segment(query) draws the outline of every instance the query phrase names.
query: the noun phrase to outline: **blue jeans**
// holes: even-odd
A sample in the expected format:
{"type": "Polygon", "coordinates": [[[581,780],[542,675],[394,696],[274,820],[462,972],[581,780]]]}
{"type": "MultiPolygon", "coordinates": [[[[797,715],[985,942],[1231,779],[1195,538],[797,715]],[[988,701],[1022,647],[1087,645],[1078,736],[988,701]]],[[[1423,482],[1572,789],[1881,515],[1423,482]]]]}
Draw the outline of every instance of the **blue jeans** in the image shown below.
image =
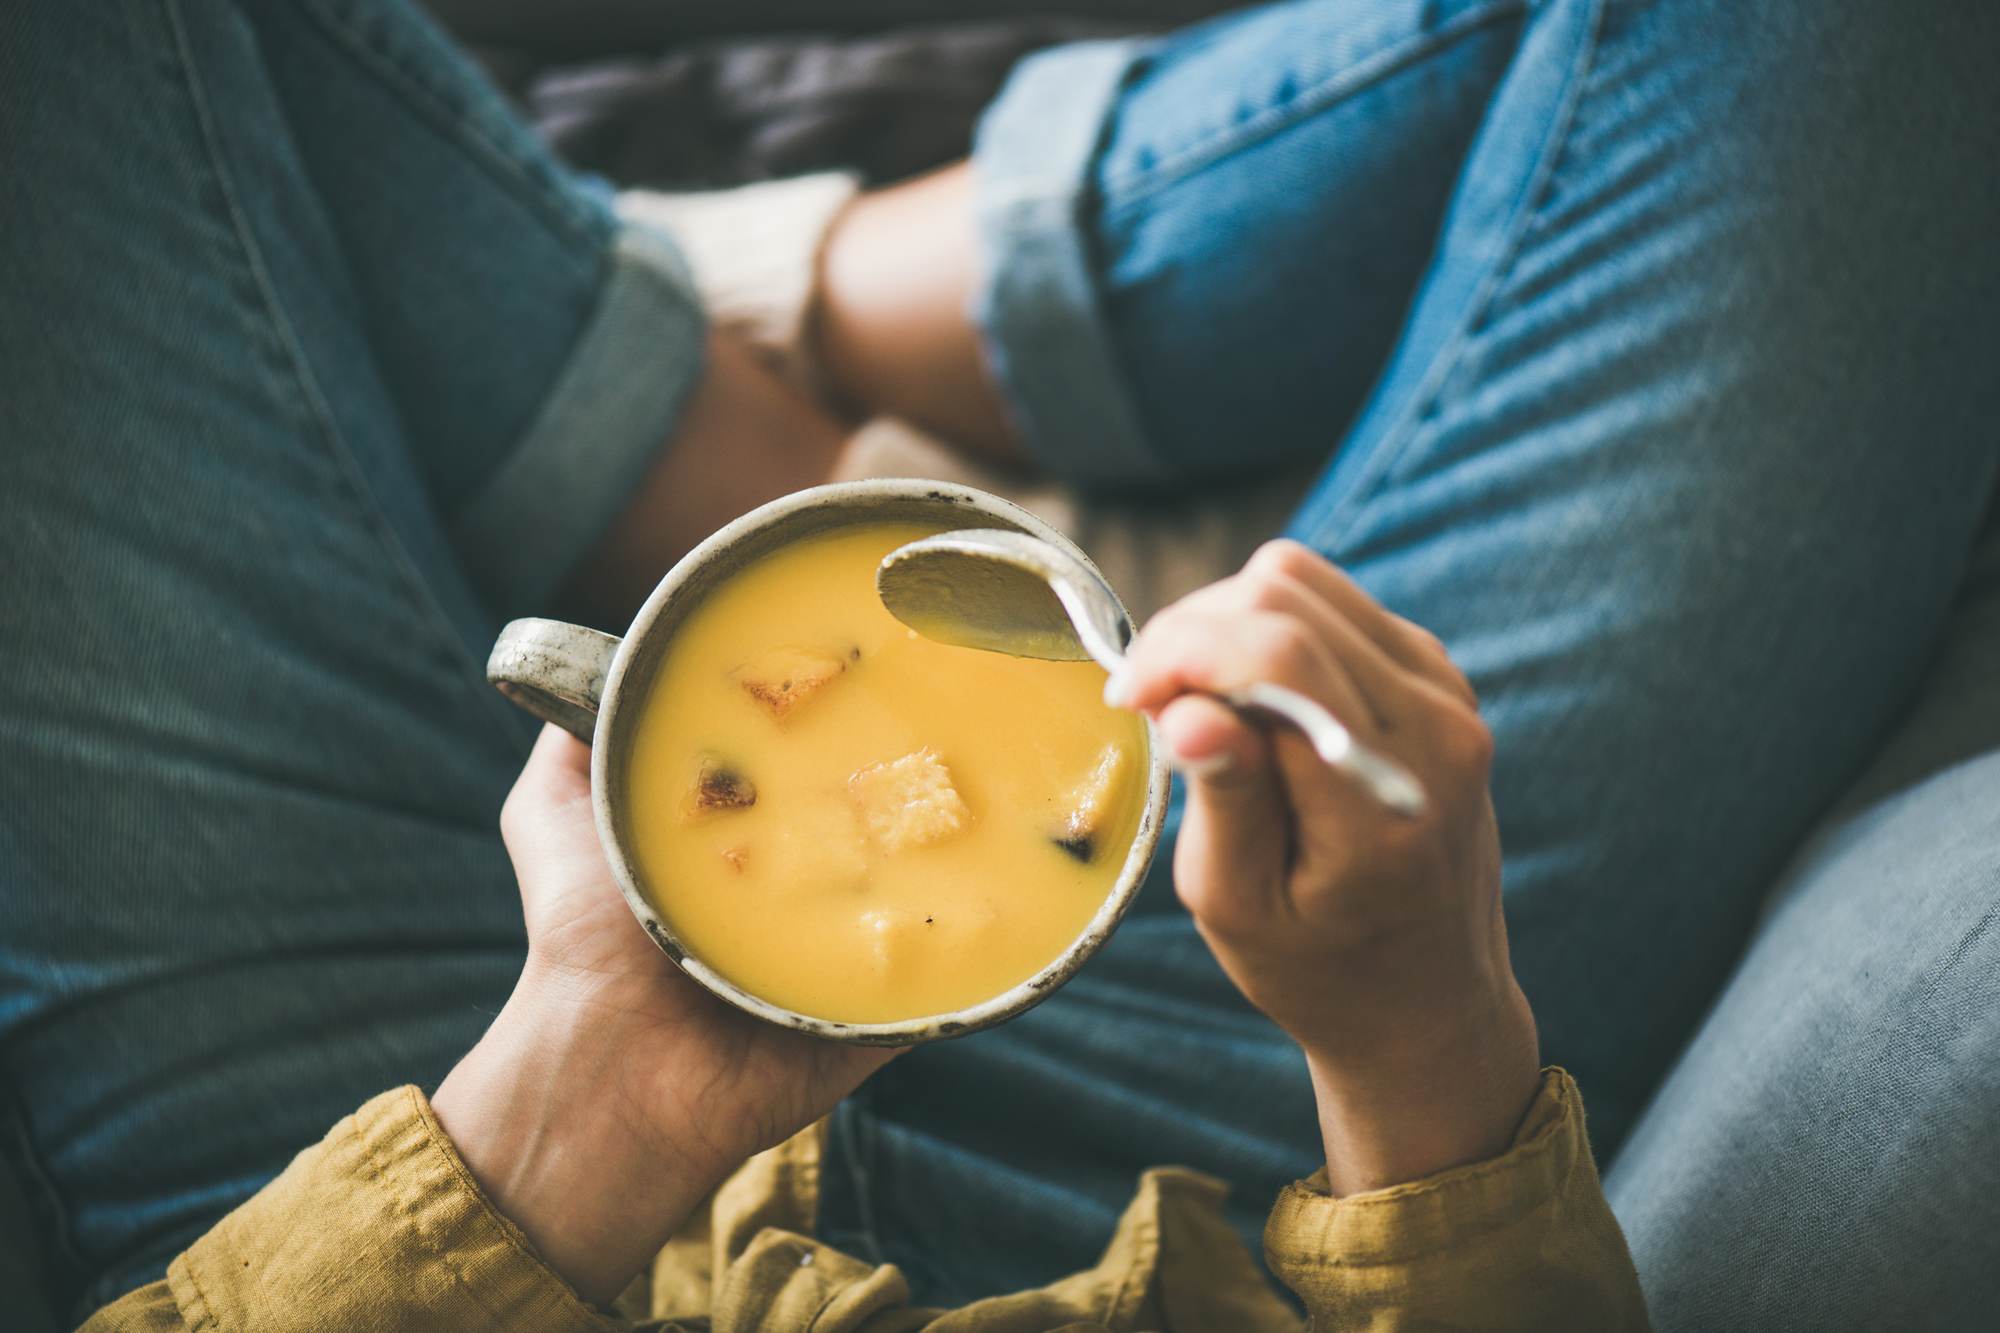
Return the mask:
{"type": "Polygon", "coordinates": [[[484,657],[502,620],[547,605],[547,579],[583,554],[666,438],[700,369],[703,320],[671,248],[619,230],[602,200],[568,180],[450,45],[402,6],[380,3],[67,5],[51,0],[0,16],[0,154],[11,172],[0,230],[0,662],[0,1090],[12,1105],[8,1156],[40,1206],[66,1298],[90,1308],[141,1282],[370,1092],[412,1081],[435,1087],[507,996],[524,954],[520,908],[494,820],[533,728],[483,680],[484,657]]]}
{"type": "MultiPolygon", "coordinates": [[[[1774,872],[1907,705],[1929,662],[2000,470],[2000,257],[1989,237],[2000,202],[2000,113],[1966,42],[2000,38],[2000,15],[1970,7],[1785,4],[1318,0],[1230,16],[1157,45],[1067,49],[1026,63],[985,120],[977,149],[989,274],[976,307],[1018,418],[1047,466],[1101,485],[1213,485],[1248,468],[1331,458],[1289,531],[1337,560],[1385,604],[1439,633],[1475,684],[1492,730],[1513,960],[1540,1022],[1544,1053],[1580,1078],[1600,1158],[1608,1161],[1735,962],[1774,872]]],[[[1021,1281],[1088,1258],[1145,1163],[1186,1161],[1234,1182],[1234,1218],[1251,1241],[1276,1188],[1314,1165],[1310,1096],[1295,1053],[1237,1003],[1159,881],[1148,913],[1128,922],[1094,966],[1046,1006],[977,1041],[928,1049],[887,1069],[844,1116],[862,1233],[853,1239],[953,1293],[1021,1281]]]]}
{"type": "MultiPolygon", "coordinates": [[[[986,120],[976,152],[987,272],[975,311],[1018,422],[1051,470],[1094,486],[1200,485],[1307,459],[1327,467],[1290,529],[1447,642],[1479,688],[1496,737],[1510,932],[1549,1057],[1576,1071],[1609,1154],[1729,970],[1772,872],[1905,704],[1928,658],[2000,468],[1995,132],[1981,89],[2000,21],[1837,0],[1479,3],[1317,0],[1241,13],[1152,45],[1071,47],[1024,64],[986,120]]],[[[434,1085],[503,998],[520,958],[519,914],[492,820],[526,736],[476,671],[496,621],[546,602],[533,572],[573,560],[665,434],[698,368],[699,320],[670,253],[610,223],[594,190],[563,178],[438,39],[386,2],[307,0],[288,6],[37,7],[0,21],[14,179],[0,251],[0,423],[10,482],[0,494],[0,737],[0,1074],[15,1104],[14,1150],[87,1305],[140,1281],[365,1095],[402,1080],[434,1085]]],[[[1245,1235],[1318,1150],[1308,1086],[1290,1045],[1237,999],[1172,901],[1164,854],[1142,909],[1077,981],[1017,1023],[899,1060],[837,1115],[824,1227],[840,1243],[902,1263],[930,1301],[1023,1284],[1090,1262],[1142,1166],[1177,1160],[1230,1178],[1245,1235]]]]}

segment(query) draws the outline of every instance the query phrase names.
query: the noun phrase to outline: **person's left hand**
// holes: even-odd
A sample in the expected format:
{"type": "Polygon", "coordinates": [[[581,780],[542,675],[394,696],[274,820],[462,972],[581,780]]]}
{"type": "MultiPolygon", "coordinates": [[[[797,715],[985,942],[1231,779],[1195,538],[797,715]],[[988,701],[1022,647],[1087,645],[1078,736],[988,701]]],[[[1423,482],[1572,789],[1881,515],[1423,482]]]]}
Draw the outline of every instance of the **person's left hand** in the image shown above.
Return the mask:
{"type": "Polygon", "coordinates": [[[503,809],[500,826],[519,878],[529,943],[528,957],[514,994],[488,1034],[440,1086],[432,1107],[483,1188],[532,1239],[546,1260],[589,1299],[608,1300],[633,1276],[701,1200],[748,1156],[781,1141],[824,1115],[895,1052],[823,1041],[752,1018],[706,992],[664,957],[629,911],[604,860],[591,808],[588,747],[556,728],[546,727],[503,809]]]}

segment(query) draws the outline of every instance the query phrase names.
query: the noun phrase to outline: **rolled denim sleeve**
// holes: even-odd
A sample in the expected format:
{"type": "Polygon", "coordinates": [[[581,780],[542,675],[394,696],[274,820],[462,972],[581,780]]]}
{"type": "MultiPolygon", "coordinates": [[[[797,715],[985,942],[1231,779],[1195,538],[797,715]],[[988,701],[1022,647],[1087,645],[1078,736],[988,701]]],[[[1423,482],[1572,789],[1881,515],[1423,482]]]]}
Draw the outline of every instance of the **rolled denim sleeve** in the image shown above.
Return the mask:
{"type": "Polygon", "coordinates": [[[669,436],[703,372],[706,322],[691,274],[673,243],[661,233],[627,221],[610,238],[595,306],[549,394],[511,454],[452,520],[451,539],[486,603],[505,617],[541,610],[560,579],[577,563],[629,500],[640,478],[669,436]]]}
{"type": "Polygon", "coordinates": [[[1081,43],[1056,48],[1020,63],[980,123],[974,145],[975,211],[982,263],[969,314],[981,332],[989,366],[1010,408],[1014,424],[1038,462],[1054,475],[1082,484],[1141,484],[1168,476],[1167,464],[1148,445],[1104,318],[1088,226],[1094,199],[1092,168],[1120,90],[1150,44],[1135,40],[1081,43]]]}

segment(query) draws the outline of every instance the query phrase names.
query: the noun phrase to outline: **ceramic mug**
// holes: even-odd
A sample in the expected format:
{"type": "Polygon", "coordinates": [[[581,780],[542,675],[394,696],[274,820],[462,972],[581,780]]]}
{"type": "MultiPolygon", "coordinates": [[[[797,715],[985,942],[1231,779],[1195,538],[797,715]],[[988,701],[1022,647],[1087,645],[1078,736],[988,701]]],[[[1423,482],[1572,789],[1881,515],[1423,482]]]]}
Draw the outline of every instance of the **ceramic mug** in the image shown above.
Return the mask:
{"type": "Polygon", "coordinates": [[[954,1012],[886,1023],[846,1023],[802,1014],[747,993],[693,956],[641,890],[628,828],[634,815],[623,795],[626,764],[637,721],[669,642],[687,613],[728,577],[765,554],[809,536],[850,525],[895,522],[951,528],[996,527],[1026,532],[1088,560],[1068,539],[1014,503],[969,487],[933,481],[886,479],[828,484],[774,500],[720,529],[681,559],[652,592],[622,638],[548,619],[518,619],[503,628],[487,664],[488,679],[519,706],[592,744],[592,801],[600,842],[627,905],[659,947],[693,980],[729,1003],[766,1021],[839,1041],[895,1046],[966,1033],[1002,1022],[1030,1008],[1068,980],[1105,942],[1141,887],[1159,841],[1170,781],[1164,753],[1149,723],[1145,733],[1147,790],[1141,821],[1112,890],[1081,934],[1043,970],[999,995],[954,1012]]]}

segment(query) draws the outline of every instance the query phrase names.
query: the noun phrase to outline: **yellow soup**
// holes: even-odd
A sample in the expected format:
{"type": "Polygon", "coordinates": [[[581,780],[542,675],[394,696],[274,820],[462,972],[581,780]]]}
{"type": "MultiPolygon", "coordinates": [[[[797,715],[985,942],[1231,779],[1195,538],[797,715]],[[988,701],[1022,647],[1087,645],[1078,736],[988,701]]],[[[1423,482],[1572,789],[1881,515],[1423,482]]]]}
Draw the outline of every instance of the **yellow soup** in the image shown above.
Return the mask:
{"type": "Polygon", "coordinates": [[[723,583],[678,627],[637,724],[627,775],[632,852],[648,895],[688,950],[745,991],[802,1014],[864,1024],[940,1014],[993,998],[1053,962],[1078,935],[1111,891],[1140,821],[1146,783],[1142,722],[1101,702],[1104,673],[1093,664],[1031,661],[938,644],[910,632],[879,604],[872,579],[883,555],[934,528],[870,523],[806,539],[759,559],[723,583]]]}

